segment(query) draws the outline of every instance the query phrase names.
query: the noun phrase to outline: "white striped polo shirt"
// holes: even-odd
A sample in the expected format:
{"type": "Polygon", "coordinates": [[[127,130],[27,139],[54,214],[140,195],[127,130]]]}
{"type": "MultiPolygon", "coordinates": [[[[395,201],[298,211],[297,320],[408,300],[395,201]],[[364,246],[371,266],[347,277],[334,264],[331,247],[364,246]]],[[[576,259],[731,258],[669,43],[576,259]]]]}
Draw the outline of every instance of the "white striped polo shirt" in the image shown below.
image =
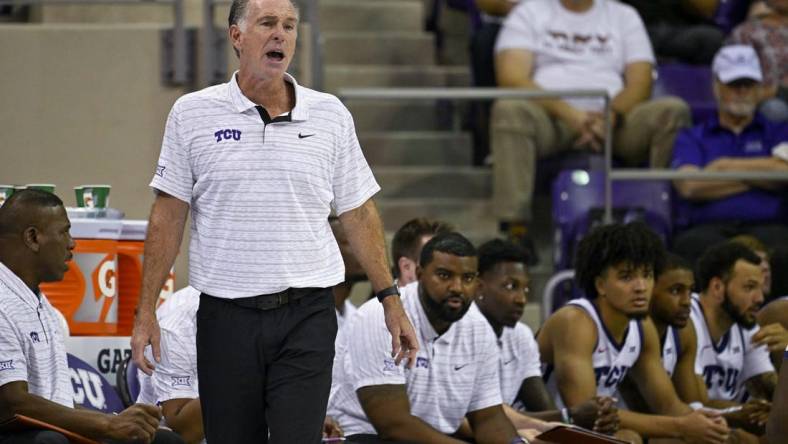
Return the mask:
{"type": "Polygon", "coordinates": [[[438,431],[446,434],[455,433],[467,413],[501,404],[498,349],[494,333],[477,307],[473,304],[466,314],[441,335],[436,333],[429,321],[419,299],[417,281],[401,288],[403,306],[419,335],[420,349],[413,369],[405,369],[405,361],[397,367],[390,355],[391,337],[385,326],[382,304],[372,300],[361,306],[349,325],[344,328],[338,345],[334,368],[335,387],[329,400],[328,414],[337,420],[346,436],[357,434],[377,434],[361,407],[356,391],[362,387],[393,384],[404,385],[410,402],[411,415],[416,416],[438,431]]]}
{"type": "Polygon", "coordinates": [[[498,340],[501,366],[500,370],[501,392],[503,401],[521,410],[525,407],[519,403],[515,405],[515,401],[522,385],[525,380],[532,377],[542,377],[539,349],[531,329],[519,321],[513,328],[504,327],[501,336],[498,340]]]}
{"type": "Polygon", "coordinates": [[[0,386],[17,381],[26,381],[28,385],[28,392],[67,407],[73,407],[73,392],[62,333],[57,313],[43,294],[39,297],[30,290],[23,281],[2,263],[0,263],[0,386]]]}
{"type": "Polygon", "coordinates": [[[217,297],[236,298],[277,292],[290,287],[329,287],[344,280],[344,265],[327,219],[332,209],[339,215],[360,206],[380,190],[361,151],[350,112],[336,97],[302,87],[288,74],[284,78],[295,87],[295,107],[286,115],[271,118],[241,93],[234,74],[230,82],[185,95],[176,101],[168,118],[157,168],[150,185],[191,205],[190,284],[201,291],[217,297]]]}

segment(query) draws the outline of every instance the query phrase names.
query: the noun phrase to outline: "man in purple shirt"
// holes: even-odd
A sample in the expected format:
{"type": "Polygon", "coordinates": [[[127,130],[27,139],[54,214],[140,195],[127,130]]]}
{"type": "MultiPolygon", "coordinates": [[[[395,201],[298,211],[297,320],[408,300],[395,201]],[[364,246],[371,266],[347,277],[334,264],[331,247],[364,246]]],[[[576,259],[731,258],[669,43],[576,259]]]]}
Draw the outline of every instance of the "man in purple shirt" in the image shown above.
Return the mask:
{"type": "MultiPolygon", "coordinates": [[[[715,76],[713,88],[718,105],[718,114],[716,118],[681,132],[676,139],[671,166],[681,171],[784,171],[788,177],[788,125],[771,123],[756,112],[762,79],[761,67],[754,49],[743,44],[722,47],[715,57],[712,67],[715,76]]],[[[673,182],[680,198],[678,216],[685,225],[686,230],[678,234],[674,241],[674,251],[693,261],[710,245],[739,234],[750,234],[776,249],[775,256],[788,249],[788,182],[764,181],[722,181],[680,180],[673,182]]]]}

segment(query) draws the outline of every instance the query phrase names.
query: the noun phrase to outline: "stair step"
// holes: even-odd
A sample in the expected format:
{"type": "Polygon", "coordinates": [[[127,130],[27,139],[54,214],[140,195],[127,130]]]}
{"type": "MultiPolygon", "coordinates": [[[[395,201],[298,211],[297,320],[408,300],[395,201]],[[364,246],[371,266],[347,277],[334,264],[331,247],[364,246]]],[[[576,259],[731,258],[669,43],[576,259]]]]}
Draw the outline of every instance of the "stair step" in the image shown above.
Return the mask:
{"type": "Polygon", "coordinates": [[[358,131],[423,131],[450,130],[452,122],[452,109],[450,103],[444,103],[437,107],[434,101],[368,100],[347,101],[348,107],[352,114],[358,131]]]}
{"type": "Polygon", "coordinates": [[[455,198],[382,198],[376,199],[385,226],[391,230],[396,230],[409,220],[419,217],[424,217],[449,222],[458,232],[473,231],[485,233],[485,240],[495,236],[497,229],[497,222],[490,218],[490,202],[485,199],[455,198]]]}
{"type": "Polygon", "coordinates": [[[408,64],[413,65],[423,64],[428,65],[435,63],[435,48],[432,35],[422,32],[324,32],[322,36],[323,40],[323,60],[328,64],[377,65],[385,64],[398,65],[408,64]]]}
{"type": "Polygon", "coordinates": [[[470,134],[466,133],[439,132],[434,131],[410,131],[406,132],[371,132],[359,134],[359,139],[367,160],[372,166],[425,166],[429,165],[442,166],[454,165],[459,166],[469,166],[472,161],[472,142],[470,134]]]}
{"type": "Polygon", "coordinates": [[[349,65],[327,64],[324,69],[324,84],[327,91],[334,92],[343,87],[459,87],[470,86],[470,75],[469,68],[465,66],[448,66],[406,65],[398,66],[376,65],[349,65]]]}
{"type": "Polygon", "coordinates": [[[492,179],[490,171],[482,168],[466,167],[394,167],[383,166],[373,168],[376,177],[382,188],[378,196],[393,198],[449,198],[486,199],[490,198],[492,190],[492,179]]]}
{"type": "Polygon", "coordinates": [[[421,1],[370,1],[324,0],[319,3],[319,13],[321,32],[340,31],[422,31],[424,24],[424,10],[421,1]]]}

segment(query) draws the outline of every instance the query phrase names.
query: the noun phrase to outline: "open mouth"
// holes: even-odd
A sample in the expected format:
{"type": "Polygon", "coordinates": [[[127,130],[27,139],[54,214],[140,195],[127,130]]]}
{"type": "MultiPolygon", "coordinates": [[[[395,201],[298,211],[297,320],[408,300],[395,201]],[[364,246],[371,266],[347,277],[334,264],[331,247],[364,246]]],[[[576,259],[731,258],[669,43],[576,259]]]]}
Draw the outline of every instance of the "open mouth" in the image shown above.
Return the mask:
{"type": "Polygon", "coordinates": [[[463,302],[462,298],[456,297],[449,297],[446,301],[446,305],[454,309],[457,309],[462,307],[464,302],[463,302]]]}
{"type": "Polygon", "coordinates": [[[266,53],[267,58],[268,58],[275,61],[280,62],[284,59],[284,52],[279,50],[271,50],[266,53]]]}

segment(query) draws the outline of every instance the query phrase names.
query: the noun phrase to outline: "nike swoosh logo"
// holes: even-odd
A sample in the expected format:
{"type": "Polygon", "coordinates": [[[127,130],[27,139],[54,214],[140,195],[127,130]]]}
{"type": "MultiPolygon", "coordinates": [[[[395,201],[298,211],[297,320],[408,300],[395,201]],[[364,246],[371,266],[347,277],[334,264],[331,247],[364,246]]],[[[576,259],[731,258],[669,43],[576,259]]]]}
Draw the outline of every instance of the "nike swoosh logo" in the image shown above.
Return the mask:
{"type": "Polygon", "coordinates": [[[299,139],[301,139],[311,137],[315,135],[316,134],[303,134],[299,133],[298,135],[299,139]]]}
{"type": "Polygon", "coordinates": [[[470,364],[464,364],[462,365],[458,365],[454,366],[454,370],[457,371],[469,365],[470,364]]]}

